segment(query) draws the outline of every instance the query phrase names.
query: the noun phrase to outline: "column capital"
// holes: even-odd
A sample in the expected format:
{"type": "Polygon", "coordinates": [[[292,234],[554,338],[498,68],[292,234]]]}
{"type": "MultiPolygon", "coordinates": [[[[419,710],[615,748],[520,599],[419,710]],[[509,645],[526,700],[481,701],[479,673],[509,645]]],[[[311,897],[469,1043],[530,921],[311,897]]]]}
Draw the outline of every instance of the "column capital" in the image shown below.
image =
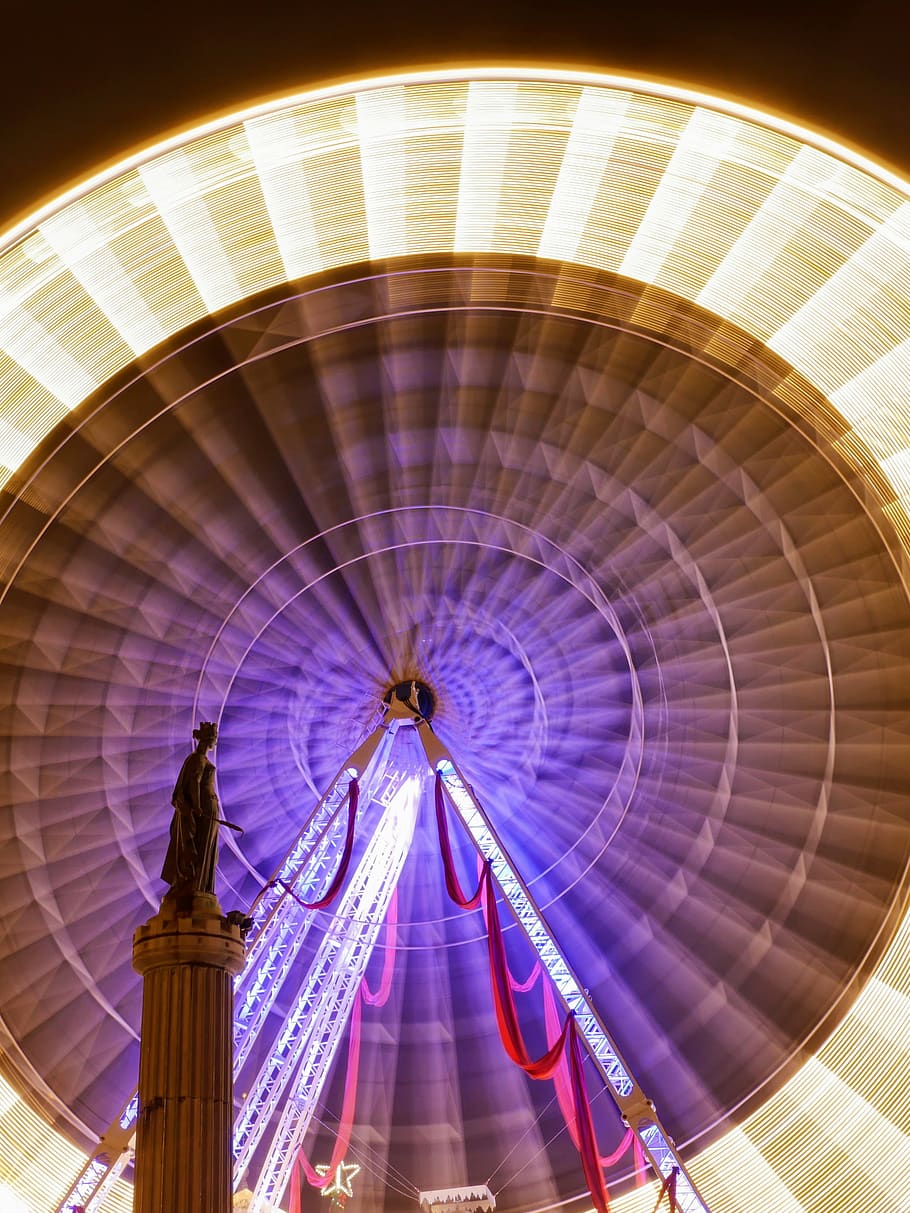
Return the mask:
{"type": "Polygon", "coordinates": [[[244,962],[244,944],[239,926],[225,918],[216,898],[209,894],[197,894],[186,900],[169,897],[164,899],[158,913],[134,932],[132,966],[142,976],[158,968],[182,964],[199,965],[221,969],[233,975],[241,972],[244,962]]]}

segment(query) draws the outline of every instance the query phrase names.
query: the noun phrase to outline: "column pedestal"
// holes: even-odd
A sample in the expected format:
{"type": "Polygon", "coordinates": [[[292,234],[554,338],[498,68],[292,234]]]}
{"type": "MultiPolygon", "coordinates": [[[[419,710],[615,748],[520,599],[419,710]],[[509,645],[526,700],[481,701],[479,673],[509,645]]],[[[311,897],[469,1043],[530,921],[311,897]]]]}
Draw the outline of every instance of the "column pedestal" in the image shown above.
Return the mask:
{"type": "Polygon", "coordinates": [[[223,916],[217,898],[210,894],[196,894],[184,899],[166,898],[157,915],[134,933],[132,966],[144,978],[140,1053],[139,1098],[135,1169],[134,1213],[229,1213],[232,1201],[232,1066],[233,976],[243,968],[244,950],[240,929],[223,916]]]}

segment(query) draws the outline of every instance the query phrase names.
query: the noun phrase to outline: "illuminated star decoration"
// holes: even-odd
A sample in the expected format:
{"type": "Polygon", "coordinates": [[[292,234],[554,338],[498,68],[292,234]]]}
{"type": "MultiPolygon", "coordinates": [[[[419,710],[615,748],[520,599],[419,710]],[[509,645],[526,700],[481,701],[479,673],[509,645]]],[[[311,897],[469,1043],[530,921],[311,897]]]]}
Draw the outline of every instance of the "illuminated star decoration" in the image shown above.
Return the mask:
{"type": "MultiPolygon", "coordinates": [[[[331,1197],[333,1203],[341,1208],[345,1206],[348,1198],[353,1196],[352,1181],[361,1169],[359,1165],[346,1163],[342,1160],[335,1169],[333,1179],[322,1190],[322,1196],[331,1197]]],[[[320,1176],[327,1176],[331,1169],[329,1165],[317,1165],[315,1169],[320,1176]]]]}

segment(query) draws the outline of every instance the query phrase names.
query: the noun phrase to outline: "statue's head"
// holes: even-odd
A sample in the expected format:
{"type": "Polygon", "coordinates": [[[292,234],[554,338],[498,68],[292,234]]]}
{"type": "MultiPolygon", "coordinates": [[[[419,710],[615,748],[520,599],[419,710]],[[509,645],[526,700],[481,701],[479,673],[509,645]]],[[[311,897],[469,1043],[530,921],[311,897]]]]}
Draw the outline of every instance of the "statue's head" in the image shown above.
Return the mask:
{"type": "Polygon", "coordinates": [[[198,728],[193,730],[193,738],[200,742],[204,742],[207,748],[216,744],[218,731],[216,723],[202,721],[198,728]]]}

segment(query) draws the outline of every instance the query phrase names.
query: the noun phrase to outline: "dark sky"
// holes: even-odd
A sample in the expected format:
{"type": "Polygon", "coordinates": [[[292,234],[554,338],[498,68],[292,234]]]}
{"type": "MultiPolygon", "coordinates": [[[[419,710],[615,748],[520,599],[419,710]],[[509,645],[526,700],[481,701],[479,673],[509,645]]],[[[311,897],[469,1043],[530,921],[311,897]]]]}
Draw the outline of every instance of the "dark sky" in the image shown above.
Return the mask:
{"type": "Polygon", "coordinates": [[[32,0],[10,0],[4,7],[4,64],[0,79],[0,229],[93,168],[174,130],[257,99],[375,70],[452,62],[540,61],[662,78],[746,100],[835,135],[910,175],[910,68],[907,55],[910,15],[908,0],[829,5],[732,0],[728,3],[588,0],[432,0],[424,7],[342,0],[320,6],[252,0],[245,4],[131,0],[41,5],[32,0]]]}

